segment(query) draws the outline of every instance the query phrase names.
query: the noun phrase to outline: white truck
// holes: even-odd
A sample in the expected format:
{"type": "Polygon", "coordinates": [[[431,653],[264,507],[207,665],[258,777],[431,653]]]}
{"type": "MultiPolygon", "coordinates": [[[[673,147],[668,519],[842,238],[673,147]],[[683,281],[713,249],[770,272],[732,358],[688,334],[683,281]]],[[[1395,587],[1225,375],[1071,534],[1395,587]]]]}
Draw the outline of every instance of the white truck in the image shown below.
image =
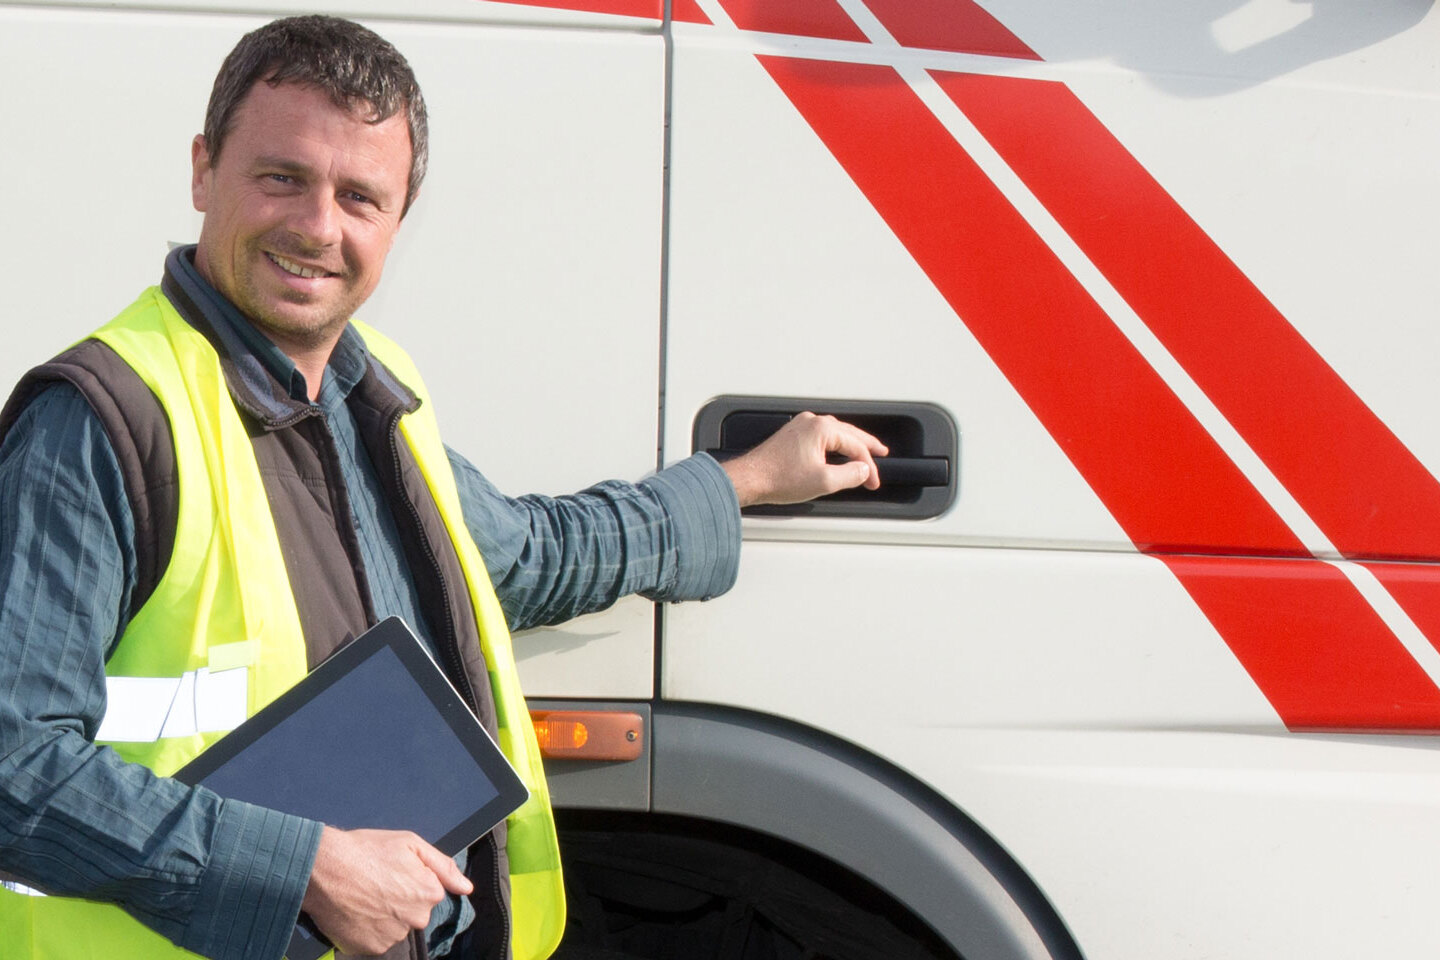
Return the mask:
{"type": "Polygon", "coordinates": [[[0,3],[0,256],[6,283],[0,377],[7,382],[110,316],[159,275],[166,244],[196,239],[187,161],[216,67],[240,34],[273,16],[306,10],[358,17],[395,42],[416,68],[432,113],[432,171],[364,316],[405,343],[429,378],[446,437],[508,492],[566,492],[605,476],[635,477],[696,450],[738,449],[801,408],[847,415],[878,430],[897,456],[880,493],[746,518],[740,582],[721,599],[662,608],[640,601],[516,639],[532,707],[633,713],[634,760],[553,760],[552,781],[571,891],[566,955],[611,958],[895,958],[1167,960],[1434,956],[1440,948],[1440,429],[1440,269],[1440,17],[1431,0],[320,0],[0,3]]]}

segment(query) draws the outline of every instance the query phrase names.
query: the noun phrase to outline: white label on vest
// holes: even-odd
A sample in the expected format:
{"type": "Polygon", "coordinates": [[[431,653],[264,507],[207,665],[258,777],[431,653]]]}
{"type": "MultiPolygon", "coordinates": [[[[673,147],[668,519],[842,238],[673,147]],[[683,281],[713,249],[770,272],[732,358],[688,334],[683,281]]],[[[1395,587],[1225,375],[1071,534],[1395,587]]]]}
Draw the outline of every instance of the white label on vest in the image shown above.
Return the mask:
{"type": "Polygon", "coordinates": [[[15,881],[0,881],[0,888],[3,888],[13,893],[35,897],[44,897],[48,895],[36,889],[15,881]]]}
{"type": "Polygon", "coordinates": [[[178,677],[106,677],[107,709],[96,739],[107,742],[152,742],[163,737],[184,737],[200,732],[228,732],[246,719],[248,704],[248,671],[244,667],[217,672],[201,668],[178,677]]]}

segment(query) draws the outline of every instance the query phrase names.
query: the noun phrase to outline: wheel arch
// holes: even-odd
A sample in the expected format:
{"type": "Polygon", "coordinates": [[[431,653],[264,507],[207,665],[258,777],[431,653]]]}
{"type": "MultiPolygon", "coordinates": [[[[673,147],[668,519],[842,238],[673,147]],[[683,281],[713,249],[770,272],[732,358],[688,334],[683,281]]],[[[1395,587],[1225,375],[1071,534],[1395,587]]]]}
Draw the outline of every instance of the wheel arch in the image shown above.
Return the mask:
{"type": "Polygon", "coordinates": [[[875,884],[923,921],[961,956],[973,960],[1080,960],[1083,955],[1063,921],[1030,876],[997,841],[955,805],[911,775],[848,742],[782,718],[718,706],[658,702],[652,705],[652,768],[650,806],[652,813],[718,822],[776,837],[826,858],[875,884]]]}

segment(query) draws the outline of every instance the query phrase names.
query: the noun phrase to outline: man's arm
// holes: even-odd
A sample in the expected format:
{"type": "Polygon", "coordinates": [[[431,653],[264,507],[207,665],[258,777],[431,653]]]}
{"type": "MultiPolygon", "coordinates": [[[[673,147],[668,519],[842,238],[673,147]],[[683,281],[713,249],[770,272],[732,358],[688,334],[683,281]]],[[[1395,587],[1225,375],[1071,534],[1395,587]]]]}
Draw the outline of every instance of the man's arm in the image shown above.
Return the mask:
{"type": "Polygon", "coordinates": [[[97,420],[75,390],[57,385],[35,399],[0,447],[0,869],[43,891],[118,903],[143,923],[192,951],[218,958],[279,958],[288,940],[319,840],[320,826],[163,779],[92,742],[105,710],[104,663],[134,582],[133,526],[114,454],[97,420]]]}
{"type": "Polygon", "coordinates": [[[466,460],[449,451],[467,525],[479,547],[512,630],[559,622],[609,606],[621,597],[635,592],[656,600],[702,599],[724,592],[734,581],[739,559],[739,512],[732,486],[718,463],[702,453],[635,484],[610,480],[573,495],[558,497],[533,496],[506,498],[466,460]]]}
{"type": "Polygon", "coordinates": [[[606,607],[630,593],[665,601],[707,599],[727,591],[737,575],[740,541],[739,508],[753,504],[798,502],[858,485],[879,487],[873,457],[888,452],[877,439],[847,423],[806,413],[798,416],[754,450],[721,464],[701,452],[635,484],[611,480],[570,496],[506,498],[464,458],[449,450],[468,528],[481,551],[510,625],[514,631],[561,621],[606,607]],[[830,464],[831,454],[850,458],[850,463],[830,464]]]}

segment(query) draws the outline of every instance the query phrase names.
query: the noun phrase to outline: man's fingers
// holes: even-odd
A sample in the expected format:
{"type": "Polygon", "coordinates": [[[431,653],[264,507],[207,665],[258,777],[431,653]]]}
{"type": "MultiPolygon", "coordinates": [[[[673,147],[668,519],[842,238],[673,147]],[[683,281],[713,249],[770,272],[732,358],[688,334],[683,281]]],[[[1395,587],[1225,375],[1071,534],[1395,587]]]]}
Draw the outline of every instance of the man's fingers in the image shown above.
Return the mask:
{"type": "Polygon", "coordinates": [[[876,488],[876,468],[859,459],[855,459],[833,467],[828,472],[838,481],[831,493],[863,484],[871,489],[876,488]]]}
{"type": "Polygon", "coordinates": [[[444,898],[446,890],[463,895],[474,889],[453,861],[413,832],[372,830],[345,831],[325,826],[302,907],[331,940],[355,955],[380,955],[414,929],[424,929],[435,904],[444,898]]]}
{"type": "Polygon", "coordinates": [[[755,448],[722,464],[733,485],[740,505],[798,503],[863,484],[872,491],[880,486],[879,472],[873,457],[888,454],[887,446],[864,430],[830,416],[803,412],[796,415],[778,431],[755,448]],[[829,462],[832,454],[850,462],[829,462]]]}
{"type": "MultiPolygon", "coordinates": [[[[863,484],[867,489],[873,490],[878,489],[880,483],[878,466],[874,463],[871,447],[862,446],[857,448],[855,452],[850,454],[852,463],[859,464],[866,469],[851,486],[863,484]]],[[[881,450],[885,449],[881,444],[881,450]]]]}
{"type": "Polygon", "coordinates": [[[888,455],[888,447],[869,433],[851,424],[829,418],[831,428],[826,439],[828,451],[838,453],[849,458],[850,462],[846,467],[863,466],[864,470],[854,469],[847,471],[845,485],[836,489],[846,489],[863,484],[868,489],[873,490],[879,488],[879,471],[872,457],[888,455]]]}
{"type": "Polygon", "coordinates": [[[434,873],[444,888],[451,893],[459,895],[467,895],[474,891],[473,884],[460,870],[454,860],[424,841],[417,838],[418,844],[416,851],[420,858],[434,873]]]}
{"type": "Polygon", "coordinates": [[[884,456],[888,454],[888,446],[869,433],[849,424],[841,424],[847,428],[850,438],[869,454],[875,456],[884,456]]]}

